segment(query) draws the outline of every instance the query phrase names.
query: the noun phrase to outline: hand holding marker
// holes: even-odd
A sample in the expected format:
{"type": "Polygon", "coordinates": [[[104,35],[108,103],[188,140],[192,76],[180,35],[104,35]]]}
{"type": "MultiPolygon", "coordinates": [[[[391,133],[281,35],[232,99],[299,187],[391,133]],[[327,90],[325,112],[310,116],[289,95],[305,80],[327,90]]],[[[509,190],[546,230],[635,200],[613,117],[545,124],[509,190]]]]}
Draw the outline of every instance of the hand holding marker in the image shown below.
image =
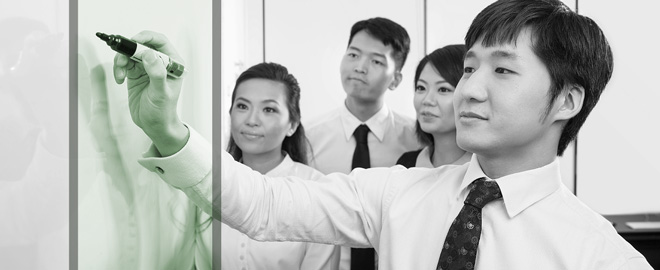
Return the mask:
{"type": "Polygon", "coordinates": [[[108,35],[97,31],[96,36],[103,40],[115,51],[125,55],[138,62],[142,62],[140,58],[142,51],[151,50],[162,60],[166,68],[168,76],[178,78],[185,72],[185,67],[171,59],[170,57],[158,51],[152,49],[120,35],[108,35]]]}

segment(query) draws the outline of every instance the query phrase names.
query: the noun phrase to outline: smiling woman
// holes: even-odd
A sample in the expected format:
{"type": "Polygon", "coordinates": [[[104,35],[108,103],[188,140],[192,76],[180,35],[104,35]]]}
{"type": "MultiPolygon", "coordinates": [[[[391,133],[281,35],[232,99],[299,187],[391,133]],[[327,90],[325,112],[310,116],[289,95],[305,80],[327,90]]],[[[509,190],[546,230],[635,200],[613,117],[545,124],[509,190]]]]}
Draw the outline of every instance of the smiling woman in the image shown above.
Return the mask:
{"type": "MultiPolygon", "coordinates": [[[[234,93],[233,103],[230,111],[231,127],[231,135],[230,150],[238,160],[264,174],[281,162],[284,158],[283,145],[284,140],[294,135],[304,137],[304,131],[301,125],[299,131],[299,113],[297,118],[290,113],[288,107],[288,93],[293,93],[292,85],[296,80],[289,80],[287,85],[273,77],[273,79],[259,78],[251,74],[261,68],[272,67],[279,68],[274,64],[265,64],[256,66],[246,72],[244,76],[239,77],[234,93]]],[[[292,149],[294,153],[300,153],[305,148],[305,144],[297,144],[289,141],[287,143],[287,149],[292,149]]],[[[306,157],[297,155],[292,157],[296,161],[306,163],[306,157]]]]}
{"type": "MultiPolygon", "coordinates": [[[[260,63],[244,71],[236,81],[230,109],[231,133],[228,150],[234,159],[263,174],[271,176],[286,175],[294,175],[307,179],[318,179],[322,174],[306,165],[308,144],[303,127],[300,123],[300,88],[296,79],[285,67],[275,63],[260,63]]],[[[222,224],[221,231],[221,258],[223,269],[239,269],[247,263],[250,269],[336,269],[339,259],[339,248],[328,245],[293,242],[261,242],[250,239],[239,231],[222,224]],[[246,250],[239,250],[234,247],[247,245],[246,250]],[[248,255],[246,259],[241,253],[246,251],[248,255]]]]}
{"type": "Polygon", "coordinates": [[[431,168],[449,164],[459,165],[468,162],[472,155],[459,147],[456,142],[456,131],[455,114],[453,104],[454,93],[457,85],[463,74],[463,60],[466,50],[465,44],[454,44],[437,49],[420,60],[415,73],[415,87],[413,103],[417,116],[415,131],[418,140],[425,148],[418,150],[404,153],[396,163],[409,167],[426,167],[431,168]]]}
{"type": "Polygon", "coordinates": [[[241,74],[236,81],[230,108],[231,128],[231,135],[228,150],[237,161],[241,161],[247,165],[252,164],[261,168],[260,172],[265,173],[281,162],[286,152],[295,162],[306,163],[307,143],[303,128],[300,124],[300,109],[299,105],[300,91],[297,80],[288,71],[285,67],[275,63],[261,63],[250,68],[241,74]]]}

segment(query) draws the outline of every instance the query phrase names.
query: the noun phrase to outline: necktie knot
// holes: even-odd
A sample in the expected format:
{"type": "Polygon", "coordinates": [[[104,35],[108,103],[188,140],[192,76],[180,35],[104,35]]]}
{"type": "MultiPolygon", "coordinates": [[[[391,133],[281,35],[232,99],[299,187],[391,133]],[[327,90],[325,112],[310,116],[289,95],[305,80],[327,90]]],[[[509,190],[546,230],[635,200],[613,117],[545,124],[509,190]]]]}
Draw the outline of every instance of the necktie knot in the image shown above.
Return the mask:
{"type": "Polygon", "coordinates": [[[502,198],[501,190],[498,185],[495,181],[485,181],[485,178],[480,178],[470,183],[470,191],[464,203],[468,204],[480,209],[490,202],[498,199],[502,198]]]}
{"type": "Polygon", "coordinates": [[[367,143],[367,136],[370,130],[368,126],[365,124],[360,124],[355,130],[353,134],[355,138],[358,143],[367,143]]]}

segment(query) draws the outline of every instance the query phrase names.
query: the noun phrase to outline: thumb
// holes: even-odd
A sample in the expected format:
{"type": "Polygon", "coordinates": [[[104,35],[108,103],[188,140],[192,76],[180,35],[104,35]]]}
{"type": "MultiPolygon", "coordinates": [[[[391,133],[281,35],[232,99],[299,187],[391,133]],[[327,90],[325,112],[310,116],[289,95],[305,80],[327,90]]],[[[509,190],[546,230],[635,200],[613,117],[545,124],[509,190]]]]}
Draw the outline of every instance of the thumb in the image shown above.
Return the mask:
{"type": "Polygon", "coordinates": [[[165,65],[162,59],[153,51],[148,50],[143,52],[141,56],[142,62],[144,69],[149,77],[150,83],[154,85],[158,89],[163,90],[165,87],[165,83],[167,74],[165,65]]]}

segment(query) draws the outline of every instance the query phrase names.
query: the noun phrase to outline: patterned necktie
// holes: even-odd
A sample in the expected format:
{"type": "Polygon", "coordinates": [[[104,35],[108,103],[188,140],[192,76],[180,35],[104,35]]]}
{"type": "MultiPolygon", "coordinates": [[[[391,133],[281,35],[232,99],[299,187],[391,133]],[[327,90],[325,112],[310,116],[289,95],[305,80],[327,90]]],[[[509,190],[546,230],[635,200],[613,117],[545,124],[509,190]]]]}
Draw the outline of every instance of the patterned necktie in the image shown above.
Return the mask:
{"type": "Polygon", "coordinates": [[[495,181],[485,181],[485,178],[479,178],[470,184],[470,191],[466,199],[462,208],[450,227],[443,246],[437,268],[439,270],[474,269],[478,245],[480,238],[482,222],[482,216],[481,209],[488,203],[494,200],[502,198],[502,194],[498,185],[495,181]]]}
{"type": "MultiPolygon", "coordinates": [[[[361,168],[370,168],[370,159],[369,150],[367,142],[367,136],[370,130],[367,125],[363,124],[357,127],[353,134],[356,140],[356,145],[352,161],[352,169],[360,167],[361,168]]],[[[351,248],[351,270],[371,270],[375,269],[375,250],[372,248],[351,248]]]]}

